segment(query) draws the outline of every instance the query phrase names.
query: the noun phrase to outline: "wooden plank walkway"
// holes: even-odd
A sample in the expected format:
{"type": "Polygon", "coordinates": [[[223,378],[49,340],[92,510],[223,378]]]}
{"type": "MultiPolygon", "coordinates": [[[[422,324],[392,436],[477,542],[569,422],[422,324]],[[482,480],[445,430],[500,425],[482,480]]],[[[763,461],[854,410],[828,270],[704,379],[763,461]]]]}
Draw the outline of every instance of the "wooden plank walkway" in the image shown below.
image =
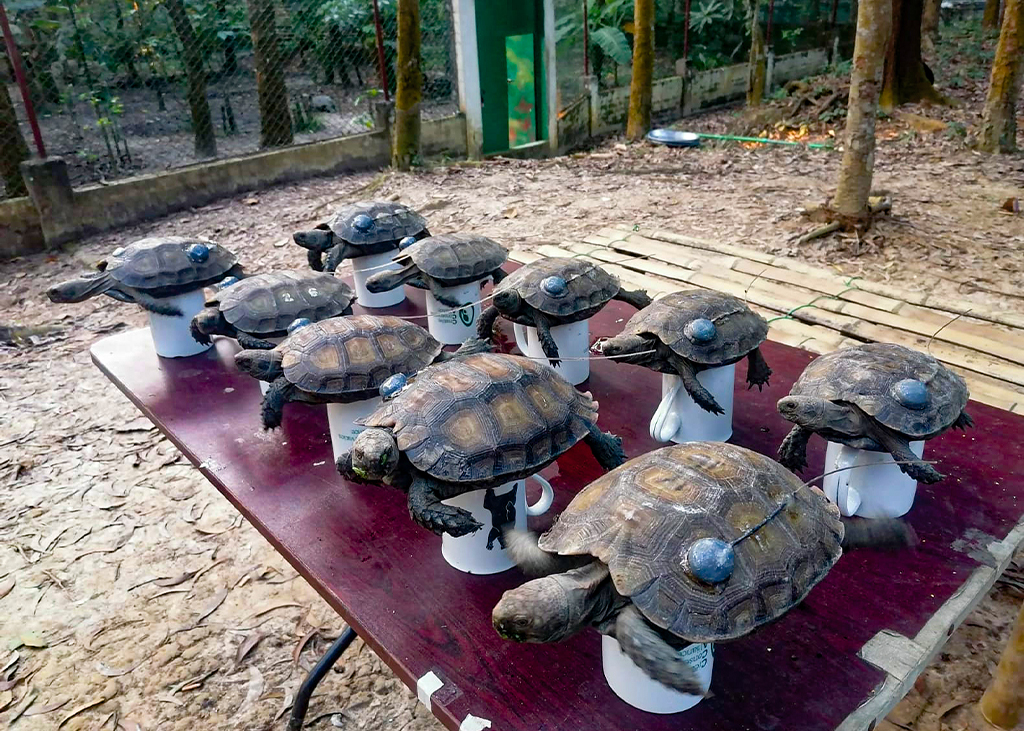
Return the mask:
{"type": "Polygon", "coordinates": [[[1024,314],[989,309],[981,305],[929,291],[912,292],[858,277],[849,277],[791,258],[778,256],[738,246],[699,239],[661,230],[635,230],[629,225],[606,227],[580,241],[544,246],[532,252],[515,250],[510,257],[521,264],[546,256],[572,256],[597,262],[632,287],[642,287],[654,296],[689,287],[716,289],[742,298],[769,320],[771,340],[819,353],[865,342],[889,342],[927,351],[966,378],[974,400],[1017,413],[1024,412],[1024,314]]]}

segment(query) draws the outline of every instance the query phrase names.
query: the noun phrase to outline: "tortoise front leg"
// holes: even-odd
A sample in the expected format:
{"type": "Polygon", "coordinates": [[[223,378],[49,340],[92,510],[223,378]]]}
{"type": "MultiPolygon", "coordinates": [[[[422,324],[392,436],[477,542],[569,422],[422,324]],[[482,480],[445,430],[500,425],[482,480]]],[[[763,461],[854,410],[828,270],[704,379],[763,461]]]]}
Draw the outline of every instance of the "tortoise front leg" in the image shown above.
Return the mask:
{"type": "Polygon", "coordinates": [[[695,403],[703,409],[713,414],[723,414],[724,410],[710,392],[698,381],[696,371],[690,362],[670,351],[667,355],[667,360],[669,364],[682,380],[682,385],[695,403]]]}
{"type": "Polygon", "coordinates": [[[933,484],[943,479],[944,475],[932,466],[924,462],[913,453],[906,438],[895,433],[874,421],[865,417],[869,437],[873,439],[884,449],[891,454],[894,460],[903,463],[898,465],[901,471],[916,480],[928,484],[933,484]]]}
{"type": "Polygon", "coordinates": [[[653,301],[651,297],[643,290],[627,290],[621,287],[619,292],[612,298],[624,302],[634,307],[639,310],[643,309],[650,305],[653,301]]]}
{"type": "Polygon", "coordinates": [[[480,338],[489,342],[493,341],[494,335],[494,326],[500,313],[498,309],[492,305],[483,310],[477,324],[477,333],[480,338]]]}
{"type": "Polygon", "coordinates": [[[558,346],[551,333],[551,320],[541,312],[534,310],[532,314],[532,318],[537,332],[539,342],[542,350],[549,360],[550,366],[557,367],[560,363],[558,346]]]}
{"type": "Polygon", "coordinates": [[[264,429],[269,430],[281,426],[283,408],[284,404],[293,399],[295,388],[285,377],[281,376],[273,381],[263,399],[261,409],[261,416],[264,429]]]}
{"type": "Polygon", "coordinates": [[[482,524],[475,520],[469,511],[442,503],[439,491],[439,482],[417,474],[409,485],[408,500],[409,510],[414,522],[438,535],[446,533],[454,537],[459,537],[473,533],[482,528],[482,524]]]}
{"type": "Polygon", "coordinates": [[[798,425],[793,427],[780,446],[778,452],[778,460],[784,466],[794,472],[801,472],[807,465],[806,450],[809,439],[813,435],[812,431],[798,425]]]}
{"type": "Polygon", "coordinates": [[[509,275],[501,268],[497,268],[491,273],[492,283],[496,286],[509,275]]]}
{"type": "Polygon", "coordinates": [[[149,312],[170,317],[179,317],[183,316],[183,312],[177,307],[166,303],[145,293],[133,289],[131,292],[121,292],[129,297],[137,304],[145,310],[149,312]]]}
{"type": "Polygon", "coordinates": [[[323,252],[317,249],[307,249],[307,261],[311,269],[318,272],[324,271],[323,252]]]}
{"type": "Polygon", "coordinates": [[[768,385],[770,376],[772,371],[766,362],[759,348],[756,348],[747,355],[748,364],[747,377],[748,388],[755,386],[761,391],[764,385],[768,385]]]}
{"type": "Polygon", "coordinates": [[[584,437],[584,441],[591,450],[595,458],[604,470],[614,469],[625,462],[626,458],[622,445],[622,438],[607,432],[602,432],[595,423],[588,424],[589,434],[584,437]]]}
{"type": "Polygon", "coordinates": [[[258,338],[247,333],[236,331],[235,338],[241,347],[245,349],[267,350],[271,350],[276,346],[272,343],[266,340],[258,338]]]}
{"type": "Polygon", "coordinates": [[[974,420],[964,410],[952,424],[952,428],[964,430],[969,427],[974,427],[974,420]]]}
{"type": "Polygon", "coordinates": [[[425,274],[421,275],[428,286],[431,293],[437,301],[445,306],[455,310],[465,307],[468,303],[462,303],[445,292],[441,284],[435,279],[425,274]]]}
{"type": "Polygon", "coordinates": [[[629,604],[620,611],[615,621],[613,635],[618,642],[623,652],[647,675],[662,684],[687,694],[703,696],[707,690],[701,683],[694,670],[680,656],[678,650],[665,641],[661,636],[647,621],[633,604],[629,604]]]}
{"type": "Polygon", "coordinates": [[[350,257],[352,253],[352,248],[346,243],[340,243],[331,248],[327,253],[326,261],[324,267],[324,271],[334,273],[343,260],[350,257]]]}

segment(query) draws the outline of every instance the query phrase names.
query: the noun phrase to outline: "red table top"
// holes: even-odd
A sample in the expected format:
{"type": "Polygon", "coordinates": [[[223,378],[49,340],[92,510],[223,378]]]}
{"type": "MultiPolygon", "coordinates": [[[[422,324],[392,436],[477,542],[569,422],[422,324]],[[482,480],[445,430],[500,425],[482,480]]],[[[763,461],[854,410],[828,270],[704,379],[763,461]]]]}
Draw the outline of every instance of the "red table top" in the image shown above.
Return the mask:
{"type": "MultiPolygon", "coordinates": [[[[260,394],[257,382],[233,368],[234,340],[219,339],[214,350],[191,358],[168,360],[157,358],[146,329],[106,337],[91,348],[94,362],[257,528],[409,686],[431,671],[444,683],[431,697],[433,713],[448,727],[457,730],[468,714],[491,721],[494,729],[533,731],[661,729],[831,729],[863,702],[884,678],[884,673],[859,659],[856,652],[877,632],[887,628],[913,638],[933,612],[956,592],[979,562],[952,546],[971,529],[1002,540],[1024,514],[1024,464],[1020,416],[972,402],[969,410],[978,426],[966,433],[952,431],[929,443],[927,454],[948,477],[935,486],[921,485],[909,519],[922,541],[916,550],[898,553],[862,551],[846,555],[807,599],[776,623],[745,639],[717,646],[711,696],[683,715],[659,716],[637,711],[614,696],[602,677],[599,634],[590,629],[558,645],[521,645],[500,639],[490,625],[491,610],[503,592],[525,580],[516,570],[490,577],[468,576],[449,567],[442,559],[439,538],[412,523],[401,491],[344,483],[334,469],[324,407],[287,405],[282,429],[265,434],[258,421],[260,394]]],[[[661,397],[660,376],[643,368],[596,360],[586,385],[600,402],[600,426],[622,436],[629,457],[660,447],[648,435],[648,422],[661,397]]],[[[813,355],[769,341],[762,350],[775,375],[763,393],[745,388],[742,364],[737,381],[734,442],[772,456],[789,427],[774,408],[813,355]]],[[[543,530],[579,489],[601,474],[589,450],[581,443],[544,471],[557,493],[553,510],[532,525],[543,530]]],[[[616,334],[633,310],[614,301],[591,321],[591,338],[616,334]]],[[[423,314],[422,293],[413,292],[412,301],[386,311],[393,314],[423,314]]],[[[822,472],[823,440],[813,438],[808,476],[822,472]]]]}

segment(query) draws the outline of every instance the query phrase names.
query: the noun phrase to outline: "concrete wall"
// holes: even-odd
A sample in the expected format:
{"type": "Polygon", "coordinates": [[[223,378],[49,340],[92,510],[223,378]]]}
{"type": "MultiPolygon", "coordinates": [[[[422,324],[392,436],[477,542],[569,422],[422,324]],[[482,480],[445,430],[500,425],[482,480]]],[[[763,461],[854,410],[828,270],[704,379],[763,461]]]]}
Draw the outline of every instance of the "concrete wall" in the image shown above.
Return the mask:
{"type": "Polygon", "coordinates": [[[702,109],[719,105],[745,96],[748,80],[748,64],[738,64],[694,73],[685,91],[683,109],[683,114],[690,114],[702,109]]]}
{"type": "Polygon", "coordinates": [[[590,96],[583,96],[559,113],[558,124],[558,131],[559,153],[563,153],[584,143],[590,136],[590,96]]]}
{"type": "Polygon", "coordinates": [[[789,81],[821,73],[828,66],[828,55],[825,49],[813,49],[808,51],[783,55],[776,57],[775,61],[773,79],[775,86],[779,86],[789,81]]]}
{"type": "MultiPolygon", "coordinates": [[[[309,177],[383,167],[390,163],[390,148],[386,131],[376,131],[342,138],[194,165],[163,173],[118,180],[105,185],[89,185],[74,190],[72,213],[46,221],[46,244],[53,246],[89,235],[127,225],[251,190],[309,177]]],[[[0,256],[6,258],[41,250],[43,245],[38,214],[28,198],[0,203],[0,256]]],[[[465,119],[461,114],[440,119],[423,121],[422,146],[424,154],[464,157],[467,151],[465,119]]]]}

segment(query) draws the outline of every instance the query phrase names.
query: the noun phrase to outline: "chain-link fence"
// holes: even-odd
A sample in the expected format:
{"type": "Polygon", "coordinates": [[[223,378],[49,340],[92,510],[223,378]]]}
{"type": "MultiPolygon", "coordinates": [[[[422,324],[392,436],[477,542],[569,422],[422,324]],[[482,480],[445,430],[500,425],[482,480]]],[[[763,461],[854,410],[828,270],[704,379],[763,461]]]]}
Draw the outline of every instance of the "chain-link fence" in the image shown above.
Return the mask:
{"type": "MultiPolygon", "coordinates": [[[[8,0],[5,4],[49,154],[66,158],[73,185],[165,170],[209,158],[251,153],[259,149],[320,140],[366,131],[373,127],[372,102],[394,94],[397,33],[395,0],[201,0],[8,0]]],[[[420,0],[425,118],[441,116],[458,111],[451,0],[420,0]]],[[[20,94],[5,54],[0,63],[0,168],[8,195],[18,192],[17,161],[28,152],[18,139],[31,139],[20,94]]]]}

